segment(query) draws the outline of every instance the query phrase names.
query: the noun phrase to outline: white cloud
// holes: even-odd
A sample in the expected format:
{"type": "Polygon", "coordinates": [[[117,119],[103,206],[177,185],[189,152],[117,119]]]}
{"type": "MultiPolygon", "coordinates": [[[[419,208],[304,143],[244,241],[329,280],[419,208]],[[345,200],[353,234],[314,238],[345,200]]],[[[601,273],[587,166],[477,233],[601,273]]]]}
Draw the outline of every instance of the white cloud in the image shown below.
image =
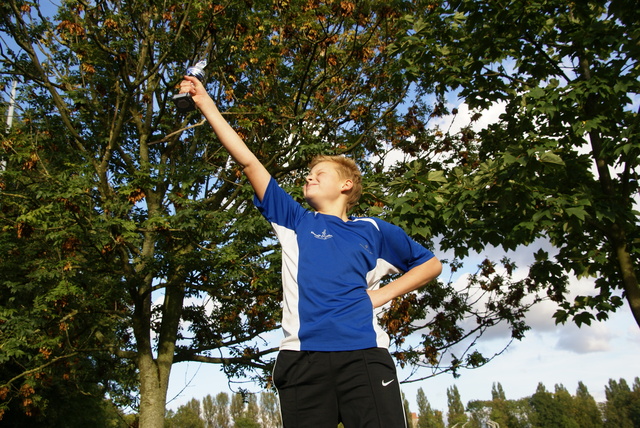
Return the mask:
{"type": "Polygon", "coordinates": [[[610,330],[605,324],[596,323],[589,327],[585,327],[579,328],[574,325],[567,325],[559,331],[556,347],[561,350],[567,350],[579,354],[597,352],[605,352],[611,350],[611,342],[614,336],[610,330]]]}
{"type": "MultiPolygon", "coordinates": [[[[448,131],[453,134],[458,132],[464,127],[469,125],[471,118],[476,112],[470,111],[468,105],[464,103],[457,104],[449,103],[448,108],[451,112],[455,107],[458,111],[456,116],[450,115],[441,117],[435,124],[443,131],[448,131]]],[[[471,125],[472,129],[477,132],[487,127],[487,125],[495,123],[499,121],[499,116],[505,112],[506,103],[502,102],[494,104],[488,109],[481,112],[480,118],[471,125]]]]}
{"type": "Polygon", "coordinates": [[[625,340],[629,342],[629,345],[634,346],[640,346],[640,330],[637,324],[631,322],[627,328],[624,335],[622,336],[625,340]]]}
{"type": "Polygon", "coordinates": [[[494,383],[501,383],[508,399],[517,399],[530,396],[535,392],[538,383],[542,383],[549,391],[553,391],[556,384],[562,384],[574,395],[579,382],[583,382],[597,401],[605,401],[604,388],[610,379],[626,379],[630,384],[638,374],[636,357],[640,352],[640,331],[626,306],[611,316],[608,321],[579,328],[571,324],[556,326],[543,330],[536,327],[521,341],[514,342],[507,351],[483,367],[471,370],[463,370],[457,380],[447,373],[424,381],[403,385],[403,390],[411,405],[412,411],[416,411],[415,399],[418,388],[422,388],[433,408],[446,412],[447,408],[446,390],[453,385],[457,386],[464,404],[471,400],[491,400],[491,388],[494,383]]]}

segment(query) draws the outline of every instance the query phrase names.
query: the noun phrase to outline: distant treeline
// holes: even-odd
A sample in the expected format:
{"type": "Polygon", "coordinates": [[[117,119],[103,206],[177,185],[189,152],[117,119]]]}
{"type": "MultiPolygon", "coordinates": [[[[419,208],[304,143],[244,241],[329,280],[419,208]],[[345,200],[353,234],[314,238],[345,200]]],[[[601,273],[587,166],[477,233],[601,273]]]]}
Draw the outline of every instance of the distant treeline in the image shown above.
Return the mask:
{"type": "Polygon", "coordinates": [[[636,377],[631,388],[624,378],[617,381],[610,379],[605,388],[606,401],[597,403],[583,383],[579,382],[575,395],[571,395],[562,384],[555,385],[554,392],[547,391],[543,384],[539,383],[535,392],[531,396],[514,400],[507,398],[501,384],[497,383],[492,386],[492,400],[470,400],[464,408],[456,386],[447,389],[448,408],[446,419],[441,411],[432,409],[423,390],[419,388],[417,396],[418,411],[411,425],[415,428],[439,428],[455,426],[469,428],[501,427],[506,428],[640,428],[640,379],[636,377]]]}

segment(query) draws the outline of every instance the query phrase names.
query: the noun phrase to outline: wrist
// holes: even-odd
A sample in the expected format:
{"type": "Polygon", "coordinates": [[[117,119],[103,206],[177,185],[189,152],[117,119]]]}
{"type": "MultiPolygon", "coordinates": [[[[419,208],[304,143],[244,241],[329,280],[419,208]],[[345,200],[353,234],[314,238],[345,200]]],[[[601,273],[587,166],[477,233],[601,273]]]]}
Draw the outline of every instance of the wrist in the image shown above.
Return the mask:
{"type": "Polygon", "coordinates": [[[391,301],[395,296],[387,290],[387,286],[380,288],[376,290],[373,290],[369,292],[372,303],[375,308],[381,307],[391,301]]]}
{"type": "Polygon", "coordinates": [[[217,107],[215,103],[211,97],[207,95],[205,96],[199,96],[194,99],[195,102],[197,107],[204,113],[207,111],[216,111],[217,107]]]}

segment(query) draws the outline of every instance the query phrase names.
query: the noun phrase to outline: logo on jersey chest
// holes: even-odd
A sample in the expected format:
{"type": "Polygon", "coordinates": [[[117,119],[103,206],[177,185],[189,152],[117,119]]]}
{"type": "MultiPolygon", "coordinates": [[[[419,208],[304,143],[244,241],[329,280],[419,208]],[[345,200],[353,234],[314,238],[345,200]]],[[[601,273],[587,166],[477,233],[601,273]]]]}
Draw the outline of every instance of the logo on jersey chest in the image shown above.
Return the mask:
{"type": "Polygon", "coordinates": [[[333,235],[327,233],[326,229],[324,230],[323,230],[321,234],[316,234],[315,232],[311,231],[311,234],[317,239],[323,240],[327,240],[333,238],[333,235]]]}

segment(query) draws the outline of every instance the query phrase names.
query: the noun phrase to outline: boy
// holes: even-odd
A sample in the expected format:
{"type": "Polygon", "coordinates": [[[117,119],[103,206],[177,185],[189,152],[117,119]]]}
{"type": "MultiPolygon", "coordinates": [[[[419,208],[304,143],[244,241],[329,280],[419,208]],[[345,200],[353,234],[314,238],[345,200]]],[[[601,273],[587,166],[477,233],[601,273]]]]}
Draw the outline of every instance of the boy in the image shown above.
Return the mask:
{"type": "Polygon", "coordinates": [[[255,192],[254,204],[272,225],[282,247],[283,311],[282,324],[285,336],[282,340],[273,375],[275,385],[278,391],[284,428],[335,428],[341,421],[346,428],[396,428],[406,426],[403,405],[394,363],[388,351],[389,339],[376,321],[384,303],[423,286],[440,274],[442,265],[432,253],[412,240],[399,228],[379,219],[348,217],[347,213],[361,195],[361,175],[354,161],[341,156],[321,156],[313,160],[303,189],[305,199],[315,211],[306,210],[281,189],[265,168],[226,121],[197,78],[185,76],[179,91],[188,92],[234,160],[241,165],[255,192]],[[405,273],[381,289],[378,284],[386,274],[405,273]]]}

